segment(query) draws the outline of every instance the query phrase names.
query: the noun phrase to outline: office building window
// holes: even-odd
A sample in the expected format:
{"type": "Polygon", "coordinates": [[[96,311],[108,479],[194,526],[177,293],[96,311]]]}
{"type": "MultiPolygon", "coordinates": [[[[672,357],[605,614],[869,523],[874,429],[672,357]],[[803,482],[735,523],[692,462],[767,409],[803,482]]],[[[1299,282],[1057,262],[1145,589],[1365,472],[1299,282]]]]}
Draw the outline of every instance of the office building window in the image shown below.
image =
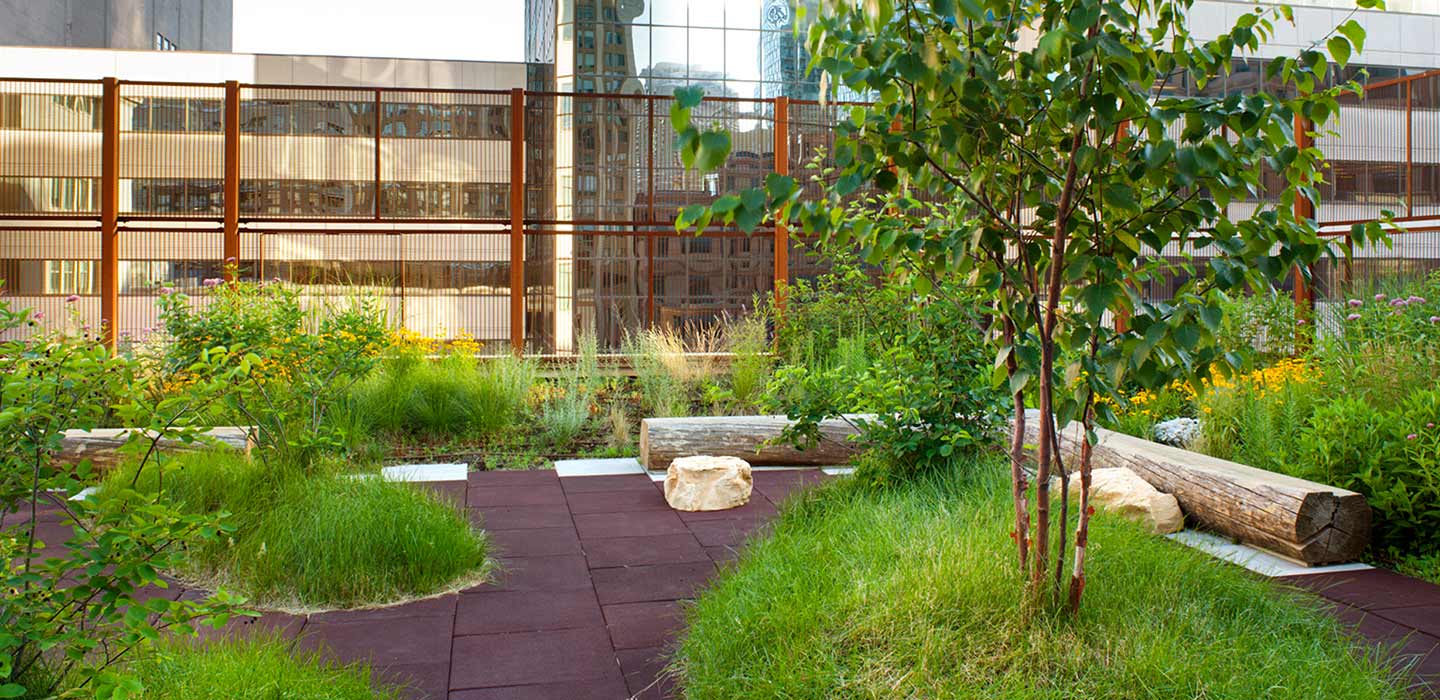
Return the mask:
{"type": "Polygon", "coordinates": [[[162,34],[157,32],[155,35],[154,44],[154,49],[160,51],[175,51],[179,49],[176,44],[162,34]]]}
{"type": "Polygon", "coordinates": [[[46,260],[46,275],[45,294],[95,294],[96,282],[94,272],[94,262],[86,260],[46,260]]]}

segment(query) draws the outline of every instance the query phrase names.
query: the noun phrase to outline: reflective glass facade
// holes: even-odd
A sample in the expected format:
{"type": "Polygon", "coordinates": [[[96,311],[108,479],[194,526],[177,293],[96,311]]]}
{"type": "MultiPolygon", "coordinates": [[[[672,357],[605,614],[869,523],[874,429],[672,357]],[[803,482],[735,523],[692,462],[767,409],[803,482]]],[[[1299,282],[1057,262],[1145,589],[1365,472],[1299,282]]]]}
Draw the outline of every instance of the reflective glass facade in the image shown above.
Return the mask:
{"type": "MultiPolygon", "coordinates": [[[[627,93],[670,94],[677,86],[704,85],[707,94],[746,98],[791,97],[813,99],[818,95],[818,80],[804,76],[808,55],[793,32],[797,13],[791,0],[555,0],[555,89],[585,93],[627,93]]],[[[535,9],[529,16],[539,19],[546,13],[535,9]]],[[[534,36],[541,36],[539,27],[534,27],[534,36]]],[[[812,7],[813,0],[801,0],[812,7]]]]}

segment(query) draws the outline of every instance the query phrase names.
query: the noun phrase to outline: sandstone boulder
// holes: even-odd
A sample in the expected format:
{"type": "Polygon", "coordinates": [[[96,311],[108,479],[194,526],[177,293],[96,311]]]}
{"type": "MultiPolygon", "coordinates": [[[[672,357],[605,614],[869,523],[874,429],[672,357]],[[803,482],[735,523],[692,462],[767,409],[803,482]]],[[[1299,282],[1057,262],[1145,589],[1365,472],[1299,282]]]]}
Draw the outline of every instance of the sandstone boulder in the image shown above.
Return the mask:
{"type": "Polygon", "coordinates": [[[753,483],[750,463],[736,457],[702,456],[675,458],[667,469],[664,492],[668,504],[674,509],[684,511],[714,511],[738,507],[747,503],[752,492],[753,483]]]}
{"type": "MultiPolygon", "coordinates": [[[[1183,517],[1176,498],[1172,495],[1162,493],[1130,469],[1122,468],[1099,468],[1092,471],[1091,502],[1097,509],[1116,514],[1143,523],[1154,533],[1161,534],[1177,532],[1183,529],[1183,517]]],[[[1077,499],[1080,494],[1080,481],[1077,474],[1070,480],[1070,496],[1077,499]]]]}

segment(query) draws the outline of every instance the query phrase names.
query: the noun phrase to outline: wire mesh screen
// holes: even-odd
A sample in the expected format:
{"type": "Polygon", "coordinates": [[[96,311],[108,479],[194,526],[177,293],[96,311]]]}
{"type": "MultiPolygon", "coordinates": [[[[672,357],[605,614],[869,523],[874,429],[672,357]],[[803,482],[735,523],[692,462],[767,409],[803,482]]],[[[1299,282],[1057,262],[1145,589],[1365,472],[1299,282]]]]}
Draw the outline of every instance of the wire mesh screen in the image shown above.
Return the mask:
{"type": "Polygon", "coordinates": [[[379,179],[382,184],[381,219],[462,219],[474,221],[503,221],[509,218],[509,182],[511,115],[508,92],[387,91],[380,93],[379,179]]]}
{"type": "Polygon", "coordinates": [[[167,289],[188,294],[194,303],[203,304],[205,280],[218,280],[223,276],[222,243],[220,231],[192,229],[167,230],[145,229],[122,229],[117,235],[119,278],[119,306],[117,310],[117,329],[122,336],[133,341],[145,341],[162,334],[157,299],[167,289]]]}
{"type": "Polygon", "coordinates": [[[123,215],[171,218],[186,217],[217,217],[223,213],[224,145],[224,87],[122,83],[119,87],[119,212],[123,215]]]}
{"type": "Polygon", "coordinates": [[[1409,184],[1408,189],[1411,206],[1409,213],[1413,216],[1440,216],[1440,73],[1414,79],[1408,82],[1410,106],[1409,128],[1410,138],[1409,184]]]}
{"type": "Polygon", "coordinates": [[[1333,133],[1320,135],[1317,144],[1325,155],[1327,168],[1316,209],[1317,218],[1323,221],[1352,221],[1379,218],[1383,209],[1401,217],[1407,214],[1407,135],[1408,129],[1407,84],[1401,83],[1368,90],[1363,99],[1352,94],[1342,97],[1340,110],[1330,128],[1333,133]]]}
{"type": "MultiPolygon", "coordinates": [[[[13,311],[30,309],[39,314],[34,320],[36,327],[45,329],[79,331],[83,325],[97,330],[100,325],[100,235],[98,231],[67,228],[32,228],[0,230],[0,292],[13,311]]],[[[10,338],[27,336],[34,328],[23,328],[0,333],[0,337],[10,338]]]]}
{"type": "Polygon", "coordinates": [[[28,81],[0,80],[0,215],[43,215],[49,217],[98,215],[100,208],[102,84],[98,82],[28,81]]]}
{"type": "Polygon", "coordinates": [[[371,89],[248,87],[241,90],[240,121],[240,212],[241,216],[280,219],[375,217],[376,190],[379,178],[378,143],[376,116],[379,92],[371,89]]]}

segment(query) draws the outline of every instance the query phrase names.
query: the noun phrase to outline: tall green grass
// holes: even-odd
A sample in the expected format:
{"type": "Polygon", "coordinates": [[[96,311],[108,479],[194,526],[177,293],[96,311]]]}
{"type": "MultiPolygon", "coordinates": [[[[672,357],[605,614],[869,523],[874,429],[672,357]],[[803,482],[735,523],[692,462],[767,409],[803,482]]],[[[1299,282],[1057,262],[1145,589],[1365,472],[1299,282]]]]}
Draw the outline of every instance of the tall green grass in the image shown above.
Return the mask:
{"type": "Polygon", "coordinates": [[[409,354],[387,359],[378,370],[357,385],[350,393],[345,415],[356,430],[393,434],[421,434],[433,436],[483,436],[513,426],[524,412],[531,385],[535,382],[536,372],[533,363],[513,358],[477,359],[457,352],[433,361],[409,354]]]}
{"type": "Polygon", "coordinates": [[[1380,661],[1357,652],[1335,622],[1310,603],[1248,573],[1142,531],[1128,522],[1102,515],[1092,525],[1086,600],[1079,617],[1021,614],[1021,583],[1009,534],[1013,519],[1004,464],[985,461],[879,491],[854,482],[837,484],[795,502],[783,512],[773,535],[748,547],[738,564],[695,603],[675,665],[690,700],[752,698],[1025,698],[1166,699],[1397,698],[1404,696],[1380,661]],[[961,473],[979,474],[967,483],[961,473]]]}
{"type": "Polygon", "coordinates": [[[189,513],[225,512],[236,529],[227,541],[192,547],[186,576],[237,590],[264,606],[301,609],[349,607],[390,602],[433,593],[460,582],[476,580],[487,570],[487,540],[452,505],[413,485],[343,474],[333,465],[328,469],[303,471],[280,463],[252,460],[239,454],[202,452],[182,455],[165,461],[163,469],[147,468],[135,481],[133,468],[122,468],[109,476],[100,498],[119,499],[134,479],[138,492],[163,491],[189,513]]]}
{"type": "Polygon", "coordinates": [[[326,660],[315,653],[292,652],[285,641],[274,637],[259,636],[248,640],[230,640],[204,645],[181,641],[162,642],[144,652],[126,670],[140,681],[144,688],[136,700],[394,700],[400,697],[398,690],[379,683],[368,666],[357,664],[345,665],[326,660]]]}

